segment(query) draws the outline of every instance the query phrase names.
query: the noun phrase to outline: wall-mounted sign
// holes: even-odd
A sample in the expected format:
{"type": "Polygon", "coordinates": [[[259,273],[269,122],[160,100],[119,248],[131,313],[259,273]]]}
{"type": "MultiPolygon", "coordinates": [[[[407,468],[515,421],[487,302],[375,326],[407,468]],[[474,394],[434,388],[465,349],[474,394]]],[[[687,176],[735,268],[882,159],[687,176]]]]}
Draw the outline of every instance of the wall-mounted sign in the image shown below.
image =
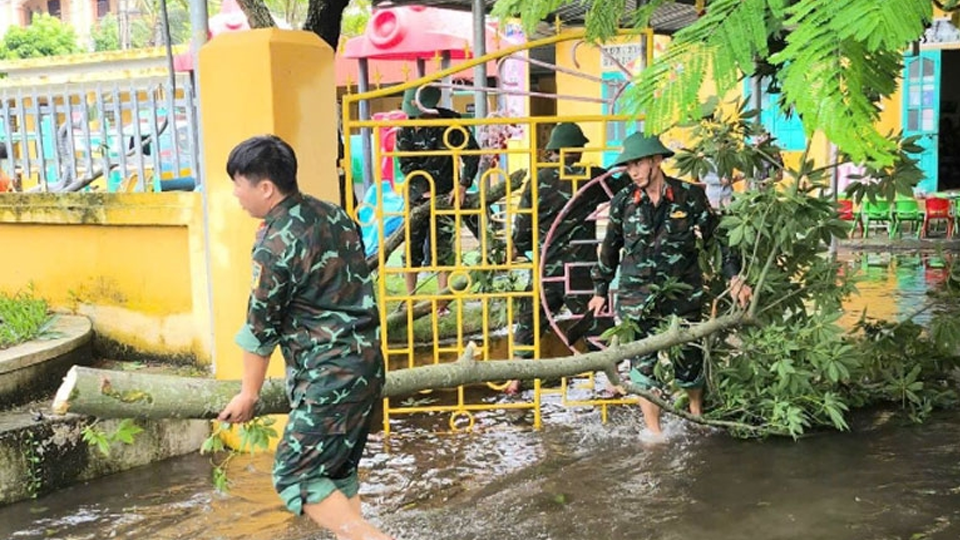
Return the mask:
{"type": "Polygon", "coordinates": [[[639,73],[644,67],[646,55],[645,46],[646,39],[640,37],[641,41],[631,43],[602,45],[601,64],[602,71],[614,71],[619,69],[618,63],[629,70],[633,75],[639,73]]]}

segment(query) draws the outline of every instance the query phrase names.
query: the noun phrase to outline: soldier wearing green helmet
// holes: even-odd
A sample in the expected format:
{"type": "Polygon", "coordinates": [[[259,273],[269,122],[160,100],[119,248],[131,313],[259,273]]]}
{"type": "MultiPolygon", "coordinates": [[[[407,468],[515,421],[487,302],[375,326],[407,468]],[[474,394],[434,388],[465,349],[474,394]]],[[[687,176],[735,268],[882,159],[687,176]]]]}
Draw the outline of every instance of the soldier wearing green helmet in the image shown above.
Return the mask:
{"type": "MultiPolygon", "coordinates": [[[[447,152],[434,155],[411,155],[398,158],[400,168],[408,182],[408,206],[411,213],[416,206],[427,204],[432,197],[443,198],[456,205],[460,204],[478,172],[480,155],[455,155],[455,150],[480,150],[479,145],[468,127],[451,126],[403,127],[398,131],[395,150],[403,152],[447,152]]],[[[434,216],[435,226],[428,225],[410,228],[410,259],[406,263],[412,268],[422,266],[428,255],[436,254],[436,259],[430,261],[434,265],[452,265],[454,261],[454,238],[457,233],[453,215],[434,216]]],[[[437,118],[450,119],[450,125],[462,116],[457,112],[440,106],[441,90],[433,85],[409,89],[404,93],[402,108],[409,118],[437,118]]],[[[412,271],[405,277],[407,292],[413,295],[417,288],[418,272],[412,271]]],[[[447,287],[448,272],[438,272],[438,285],[441,290],[447,287]]],[[[470,222],[465,215],[463,223],[470,222]]]]}
{"type": "MultiPolygon", "coordinates": [[[[544,264],[543,277],[557,277],[569,272],[568,289],[586,291],[591,289],[589,265],[574,265],[570,263],[590,263],[596,259],[596,231],[595,220],[590,218],[600,204],[608,202],[614,194],[630,182],[624,177],[606,180],[603,184],[590,181],[607,173],[603,168],[581,165],[584,147],[589,141],[578,124],[566,122],[556,125],[545,147],[548,159],[557,166],[540,168],[537,179],[537,221],[530,212],[519,214],[513,233],[513,245],[516,255],[533,250],[533,227],[537,226],[541,260],[544,264]],[[552,226],[553,230],[550,243],[544,253],[543,248],[552,226]],[[562,212],[572,200],[576,201],[566,211],[562,212]]],[[[533,301],[525,297],[518,306],[518,324],[514,342],[520,347],[515,356],[522,358],[532,358],[534,340],[534,302],[539,309],[541,329],[547,325],[543,303],[538,298],[533,301]]],[[[562,282],[544,282],[542,286],[543,296],[549,310],[555,313],[565,305],[574,314],[585,313],[589,297],[568,292],[562,282]]],[[[521,196],[520,209],[531,209],[533,205],[532,187],[528,182],[521,196]]],[[[586,331],[587,335],[599,335],[606,328],[602,325],[610,319],[598,319],[586,331]]],[[[505,389],[508,394],[516,393],[520,386],[518,381],[511,381],[505,389]]]]}
{"type": "MultiPolygon", "coordinates": [[[[616,312],[621,321],[631,320],[638,327],[641,338],[651,333],[666,317],[677,316],[692,322],[700,320],[704,305],[704,277],[699,265],[699,251],[712,240],[717,228],[718,218],[711,208],[702,187],[667,176],[661,168],[663,161],[675,154],[656,137],[635,133],[624,139],[624,148],[613,165],[624,167],[633,184],[616,195],[610,205],[609,220],[598,263],[592,270],[595,294],[588,304],[595,314],[600,314],[608,302],[609,286],[619,268],[619,284],[616,296],[616,312]],[[670,284],[685,286],[689,289],[664,295],[662,291],[670,284]]],[[[675,382],[688,393],[690,413],[697,415],[702,413],[704,376],[702,350],[697,346],[687,345],[672,359],[675,382]]],[[[631,359],[630,381],[646,389],[664,391],[664,385],[654,373],[658,354],[631,359]]],[[[742,306],[748,302],[752,292],[739,275],[739,255],[724,249],[723,275],[729,280],[732,295],[742,306]]],[[[647,400],[640,399],[646,427],[654,434],[661,434],[660,408],[647,400]]]]}

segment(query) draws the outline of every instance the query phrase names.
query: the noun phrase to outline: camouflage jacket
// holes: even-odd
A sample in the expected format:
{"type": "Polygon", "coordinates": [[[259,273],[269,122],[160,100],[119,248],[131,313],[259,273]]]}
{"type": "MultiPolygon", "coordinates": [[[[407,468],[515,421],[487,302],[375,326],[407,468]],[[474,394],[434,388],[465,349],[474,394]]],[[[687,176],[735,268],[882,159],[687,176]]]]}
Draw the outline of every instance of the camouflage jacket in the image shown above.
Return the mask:
{"type": "MultiPolygon", "coordinates": [[[[620,178],[604,180],[606,187],[599,182],[587,185],[589,181],[605,173],[604,168],[590,167],[588,171],[583,167],[565,165],[562,179],[559,168],[543,168],[538,173],[537,192],[538,202],[537,206],[538,234],[541,248],[550,230],[566,205],[576,194],[576,201],[565,213],[555,229],[546,253],[540,253],[545,262],[546,275],[554,276],[563,274],[563,263],[579,261],[591,262],[596,260],[596,220],[590,218],[600,204],[610,201],[611,197],[630,182],[629,177],[625,181],[620,178]],[[577,192],[573,191],[573,179],[577,179],[579,188],[577,192]]],[[[513,234],[514,247],[519,252],[533,250],[533,215],[529,213],[520,213],[517,219],[513,234]]],[[[519,205],[520,209],[532,209],[532,186],[528,183],[523,191],[519,205]]]]}
{"type": "MultiPolygon", "coordinates": [[[[428,174],[432,178],[437,194],[445,194],[452,191],[455,183],[454,175],[455,167],[459,174],[458,183],[467,187],[471,186],[478,171],[480,155],[463,155],[459,157],[450,154],[458,150],[480,150],[479,146],[468,126],[464,126],[469,138],[464,145],[464,132],[459,128],[451,128],[448,137],[450,147],[445,143],[444,136],[448,128],[444,126],[430,126],[428,127],[403,127],[398,131],[395,150],[405,152],[422,152],[439,151],[450,152],[445,155],[421,155],[398,157],[400,168],[404,175],[410,179],[410,199],[415,201],[430,190],[429,183],[423,174],[428,174]],[[463,167],[456,167],[458,159],[462,159],[463,167]],[[422,172],[411,177],[416,170],[422,172]]],[[[442,118],[459,119],[459,113],[438,107],[442,118]]]]}
{"type": "MultiPolygon", "coordinates": [[[[605,296],[619,266],[618,309],[621,314],[640,318],[647,313],[687,315],[701,311],[703,296],[703,276],[698,259],[700,247],[710,242],[718,226],[718,216],[711,210],[702,187],[665,176],[664,194],[658,205],[654,206],[646,192],[633,185],[619,192],[611,203],[606,235],[601,247],[598,264],[592,273],[596,295],[605,296]],[[691,287],[671,300],[655,297],[655,291],[672,279],[691,287]]],[[[724,250],[723,273],[728,278],[739,272],[739,261],[733,253],[724,250]]]]}
{"type": "Polygon", "coordinates": [[[246,322],[235,338],[242,349],[268,357],[279,344],[286,364],[287,396],[294,407],[305,399],[318,403],[363,401],[381,390],[384,375],[379,333],[379,318],[371,276],[366,265],[360,237],[355,224],[339,207],[302,194],[293,194],[271,209],[260,228],[253,250],[253,277],[246,322]]]}

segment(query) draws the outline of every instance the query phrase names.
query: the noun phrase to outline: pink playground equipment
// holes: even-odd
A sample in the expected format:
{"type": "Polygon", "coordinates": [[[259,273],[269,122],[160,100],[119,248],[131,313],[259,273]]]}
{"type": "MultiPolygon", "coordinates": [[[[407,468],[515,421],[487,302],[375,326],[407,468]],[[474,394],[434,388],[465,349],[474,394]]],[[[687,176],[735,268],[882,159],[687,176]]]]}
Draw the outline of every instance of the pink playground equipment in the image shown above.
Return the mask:
{"type": "MultiPolygon", "coordinates": [[[[378,128],[378,132],[380,144],[380,163],[381,179],[390,183],[391,189],[396,190],[396,180],[395,175],[394,158],[388,154],[393,152],[395,148],[397,134],[400,128],[396,126],[386,125],[378,128]]],[[[407,119],[407,115],[403,111],[397,110],[385,112],[374,113],[371,118],[376,121],[383,121],[390,122],[407,119]]]]}
{"type": "MultiPolygon", "coordinates": [[[[208,39],[224,33],[242,30],[249,30],[250,28],[247,18],[238,4],[236,0],[223,0],[218,14],[209,18],[208,23],[208,39]]],[[[175,71],[182,72],[192,71],[194,59],[192,54],[190,52],[179,54],[174,57],[174,67],[175,71]]]]}

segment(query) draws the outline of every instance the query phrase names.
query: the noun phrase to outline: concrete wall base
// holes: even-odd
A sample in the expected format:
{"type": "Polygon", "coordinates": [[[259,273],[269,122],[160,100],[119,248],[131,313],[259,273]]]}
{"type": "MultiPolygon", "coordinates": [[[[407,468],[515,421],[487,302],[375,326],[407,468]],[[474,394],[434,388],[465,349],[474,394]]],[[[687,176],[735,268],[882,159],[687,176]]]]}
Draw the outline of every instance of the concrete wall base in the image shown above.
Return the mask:
{"type": "MultiPolygon", "coordinates": [[[[0,413],[0,505],[39,496],[73,484],[181,455],[197,451],[210,433],[210,423],[200,420],[137,421],[144,431],[135,436],[132,444],[115,443],[111,446],[109,458],[83,440],[82,431],[94,419],[77,415],[54,418],[42,417],[48,403],[37,403],[36,411],[26,407],[16,411],[0,413]]],[[[96,427],[109,433],[115,429],[120,420],[100,420],[96,427]]]]}

